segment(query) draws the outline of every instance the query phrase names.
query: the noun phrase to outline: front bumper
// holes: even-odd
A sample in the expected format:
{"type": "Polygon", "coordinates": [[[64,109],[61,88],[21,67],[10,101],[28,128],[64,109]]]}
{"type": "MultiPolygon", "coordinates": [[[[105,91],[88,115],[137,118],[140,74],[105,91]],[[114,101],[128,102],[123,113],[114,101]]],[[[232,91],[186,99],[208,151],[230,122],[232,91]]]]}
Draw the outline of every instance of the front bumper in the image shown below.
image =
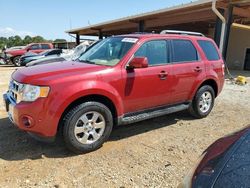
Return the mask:
{"type": "Polygon", "coordinates": [[[14,123],[13,118],[13,108],[16,104],[15,103],[11,98],[12,97],[9,97],[7,93],[3,95],[3,98],[6,112],[8,113],[8,116],[11,122],[14,123]]]}
{"type": "Polygon", "coordinates": [[[57,121],[53,116],[49,116],[46,109],[46,100],[44,99],[39,99],[33,102],[23,102],[17,103],[12,99],[11,94],[8,92],[3,95],[3,98],[6,110],[7,113],[11,122],[20,129],[37,135],[43,137],[47,137],[50,139],[56,135],[57,127],[57,121]],[[28,121],[28,126],[27,123],[27,119],[28,121]]]}

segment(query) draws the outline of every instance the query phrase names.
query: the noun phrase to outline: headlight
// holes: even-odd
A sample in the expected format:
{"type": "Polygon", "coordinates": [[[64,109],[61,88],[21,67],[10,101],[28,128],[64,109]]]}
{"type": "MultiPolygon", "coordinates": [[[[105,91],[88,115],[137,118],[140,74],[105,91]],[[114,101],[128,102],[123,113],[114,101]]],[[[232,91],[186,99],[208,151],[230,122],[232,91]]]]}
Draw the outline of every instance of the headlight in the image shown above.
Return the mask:
{"type": "Polygon", "coordinates": [[[48,96],[50,88],[48,87],[43,87],[37,86],[26,84],[21,84],[20,87],[20,91],[19,89],[20,95],[20,101],[32,102],[33,101],[37,100],[39,98],[43,98],[48,96]]]}

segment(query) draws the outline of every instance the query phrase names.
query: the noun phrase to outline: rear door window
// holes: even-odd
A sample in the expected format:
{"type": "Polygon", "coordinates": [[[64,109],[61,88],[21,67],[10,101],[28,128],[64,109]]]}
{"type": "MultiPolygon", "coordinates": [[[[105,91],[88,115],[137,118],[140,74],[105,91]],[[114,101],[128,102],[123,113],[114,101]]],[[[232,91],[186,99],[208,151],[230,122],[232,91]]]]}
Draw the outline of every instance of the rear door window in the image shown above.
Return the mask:
{"type": "Polygon", "coordinates": [[[47,44],[41,44],[42,49],[50,49],[50,46],[47,44]]]}
{"type": "Polygon", "coordinates": [[[29,48],[32,50],[36,50],[40,48],[39,44],[34,44],[29,48]]]}
{"type": "Polygon", "coordinates": [[[168,42],[165,40],[152,40],[154,41],[149,41],[144,43],[137,51],[134,55],[136,57],[147,57],[149,66],[159,65],[168,63],[168,42]]]}
{"type": "Polygon", "coordinates": [[[211,41],[202,40],[198,40],[198,42],[200,46],[205,54],[207,59],[210,61],[215,61],[220,59],[220,57],[217,50],[214,45],[211,41]]]}
{"type": "Polygon", "coordinates": [[[198,61],[199,59],[199,57],[197,51],[192,42],[188,40],[176,39],[174,40],[172,40],[172,60],[174,63],[185,62],[191,62],[198,61]]]}

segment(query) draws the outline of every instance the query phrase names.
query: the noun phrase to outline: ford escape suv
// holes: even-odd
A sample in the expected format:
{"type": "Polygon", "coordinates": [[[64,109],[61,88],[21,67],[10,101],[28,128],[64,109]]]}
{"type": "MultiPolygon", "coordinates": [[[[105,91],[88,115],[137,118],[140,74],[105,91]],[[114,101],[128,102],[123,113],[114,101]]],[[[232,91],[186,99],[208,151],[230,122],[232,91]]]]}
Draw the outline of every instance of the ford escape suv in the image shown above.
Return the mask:
{"type": "Polygon", "coordinates": [[[213,108],[215,99],[221,91],[224,83],[224,62],[213,40],[205,37],[201,34],[186,32],[165,32],[161,34],[133,34],[109,37],[103,40],[74,61],[68,62],[64,61],[48,65],[44,65],[19,69],[12,74],[8,92],[3,96],[10,120],[19,128],[38,138],[53,139],[61,129],[66,144],[69,149],[77,153],[82,153],[92,151],[100,147],[108,138],[114,125],[123,125],[183,110],[187,110],[194,116],[198,118],[206,117],[213,108]]]}

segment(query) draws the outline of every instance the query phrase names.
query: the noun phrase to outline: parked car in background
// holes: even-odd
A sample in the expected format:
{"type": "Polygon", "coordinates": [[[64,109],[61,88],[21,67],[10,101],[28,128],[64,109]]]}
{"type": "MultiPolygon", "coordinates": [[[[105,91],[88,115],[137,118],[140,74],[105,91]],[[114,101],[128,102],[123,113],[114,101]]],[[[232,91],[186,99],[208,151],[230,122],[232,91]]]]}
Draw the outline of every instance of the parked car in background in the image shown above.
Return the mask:
{"type": "Polygon", "coordinates": [[[22,49],[26,47],[27,46],[14,46],[7,49],[8,50],[13,50],[22,49]]]}
{"type": "Polygon", "coordinates": [[[220,188],[224,187],[229,188],[244,187],[249,187],[250,183],[249,173],[250,171],[250,125],[248,127],[242,130],[229,135],[225,137],[221,138],[216,141],[206,149],[200,158],[198,164],[196,164],[194,169],[191,170],[189,174],[185,177],[183,183],[178,187],[183,188],[220,188]]]}
{"type": "Polygon", "coordinates": [[[47,50],[42,52],[38,54],[31,52],[27,52],[25,55],[21,56],[17,65],[18,66],[26,66],[26,64],[35,60],[36,60],[46,57],[50,56],[57,57],[62,53],[62,49],[49,49],[51,50],[47,50]]]}
{"type": "Polygon", "coordinates": [[[92,43],[90,46],[89,42],[85,42],[80,44],[70,51],[66,53],[63,53],[59,56],[52,56],[39,59],[31,62],[25,65],[28,66],[26,67],[37,65],[47,64],[56,62],[65,61],[75,60],[76,59],[83,53],[91,47],[97,43],[98,42],[92,43]]]}
{"type": "Polygon", "coordinates": [[[54,48],[52,47],[54,46],[50,43],[33,43],[28,45],[24,48],[20,49],[7,49],[5,52],[6,58],[11,60],[10,61],[16,66],[20,65],[19,64],[19,58],[27,52],[40,53],[46,50],[54,48]]]}
{"type": "Polygon", "coordinates": [[[224,83],[224,61],[214,41],[197,33],[180,32],[180,34],[163,34],[135,34],[115,36],[104,39],[85,52],[74,61],[67,61],[59,62],[48,65],[34,66],[16,70],[12,75],[10,82],[9,90],[4,96],[5,105],[11,121],[21,129],[26,131],[35,137],[53,139],[59,130],[63,130],[63,137],[68,148],[74,152],[79,153],[89,152],[98,149],[109,137],[114,125],[122,125],[136,122],[187,109],[195,118],[205,118],[213,108],[215,99],[221,91],[224,83]]]}

